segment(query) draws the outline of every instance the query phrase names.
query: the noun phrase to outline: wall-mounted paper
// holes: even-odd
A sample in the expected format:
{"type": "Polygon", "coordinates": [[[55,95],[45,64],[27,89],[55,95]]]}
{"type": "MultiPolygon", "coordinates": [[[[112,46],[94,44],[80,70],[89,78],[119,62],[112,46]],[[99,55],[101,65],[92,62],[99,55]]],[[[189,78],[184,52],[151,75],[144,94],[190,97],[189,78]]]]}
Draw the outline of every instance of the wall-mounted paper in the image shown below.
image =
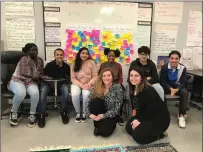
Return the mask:
{"type": "Polygon", "coordinates": [[[6,19],[6,26],[7,44],[7,49],[10,50],[22,50],[22,48],[26,43],[30,43],[35,42],[35,34],[34,19],[6,19]]]}
{"type": "Polygon", "coordinates": [[[182,23],[183,4],[183,2],[155,2],[155,17],[154,22],[163,23],[182,23]]]}
{"type": "Polygon", "coordinates": [[[60,12],[44,12],[44,16],[45,22],[59,22],[60,20],[60,12]]]}
{"type": "Polygon", "coordinates": [[[10,16],[34,16],[34,13],[33,2],[5,2],[5,15],[10,16]]]}
{"type": "Polygon", "coordinates": [[[187,70],[193,70],[193,49],[191,48],[183,48],[182,58],[181,59],[181,63],[185,65],[187,68],[187,70]]]}
{"type": "Polygon", "coordinates": [[[194,47],[193,50],[193,63],[194,69],[202,69],[202,60],[203,56],[202,47],[194,47]]]}
{"type": "Polygon", "coordinates": [[[48,61],[53,60],[55,59],[54,55],[54,51],[59,47],[46,47],[46,60],[50,60],[48,61]]]}
{"type": "Polygon", "coordinates": [[[176,49],[176,42],[178,26],[168,25],[164,25],[158,24],[156,25],[155,40],[155,46],[154,44],[155,48],[154,47],[155,51],[155,52],[166,53],[168,53],[173,50],[176,49]]]}
{"type": "Polygon", "coordinates": [[[60,42],[60,28],[54,27],[45,27],[45,42],[60,42]]]}
{"type": "Polygon", "coordinates": [[[142,46],[146,46],[150,47],[150,36],[151,26],[140,26],[140,24],[137,28],[136,39],[137,44],[137,48],[141,47],[142,46]]]}
{"type": "Polygon", "coordinates": [[[189,14],[188,31],[187,35],[187,39],[186,46],[202,46],[202,12],[200,11],[190,11],[189,14]]]}
{"type": "Polygon", "coordinates": [[[138,11],[138,21],[151,21],[151,18],[152,8],[139,8],[138,11]]]}

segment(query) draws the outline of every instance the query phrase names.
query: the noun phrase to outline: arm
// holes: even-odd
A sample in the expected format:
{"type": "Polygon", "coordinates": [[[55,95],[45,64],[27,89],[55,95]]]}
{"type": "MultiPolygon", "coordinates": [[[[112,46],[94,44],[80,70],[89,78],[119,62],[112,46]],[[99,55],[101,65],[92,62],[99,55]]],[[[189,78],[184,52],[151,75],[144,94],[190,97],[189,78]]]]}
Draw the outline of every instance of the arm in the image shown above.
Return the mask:
{"type": "Polygon", "coordinates": [[[160,83],[164,89],[165,90],[166,89],[170,91],[170,87],[167,82],[167,71],[163,69],[165,68],[163,66],[160,72],[160,83]]]}
{"type": "Polygon", "coordinates": [[[156,67],[153,61],[152,62],[152,66],[151,64],[152,72],[152,76],[150,80],[149,81],[150,84],[158,83],[159,82],[158,77],[158,75],[156,67]]]}
{"type": "Polygon", "coordinates": [[[122,67],[119,63],[117,66],[118,66],[118,80],[119,78],[118,83],[121,84],[123,83],[123,78],[122,67]]]}
{"type": "Polygon", "coordinates": [[[83,85],[83,84],[79,82],[76,78],[76,75],[74,69],[74,62],[71,66],[71,82],[76,85],[80,87],[81,89],[83,85]]]}
{"type": "Polygon", "coordinates": [[[187,75],[186,68],[184,68],[181,76],[179,82],[181,83],[176,86],[178,86],[178,90],[181,90],[186,87],[187,79],[187,75]]]}
{"type": "Polygon", "coordinates": [[[116,86],[115,86],[116,88],[115,89],[114,96],[115,94],[114,98],[111,99],[115,104],[112,109],[111,109],[108,111],[103,115],[105,120],[105,118],[114,118],[118,113],[122,104],[123,100],[123,96],[122,87],[121,89],[120,85],[116,86]]]}
{"type": "Polygon", "coordinates": [[[91,72],[92,78],[88,83],[88,85],[92,86],[92,84],[93,86],[97,78],[97,69],[96,65],[94,61],[92,61],[91,68],[92,66],[92,71],[91,72]]]}
{"type": "Polygon", "coordinates": [[[71,74],[70,70],[70,66],[68,64],[65,72],[65,78],[66,78],[68,83],[70,83],[70,72],[71,74]]]}

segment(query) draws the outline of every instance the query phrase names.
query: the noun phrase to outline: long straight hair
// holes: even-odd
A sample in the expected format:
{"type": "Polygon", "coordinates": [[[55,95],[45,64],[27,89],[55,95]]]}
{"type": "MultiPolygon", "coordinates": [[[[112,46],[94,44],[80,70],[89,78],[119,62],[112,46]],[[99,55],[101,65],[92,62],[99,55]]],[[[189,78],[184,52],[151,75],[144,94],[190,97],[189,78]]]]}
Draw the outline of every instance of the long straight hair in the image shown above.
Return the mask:
{"type": "Polygon", "coordinates": [[[104,68],[100,73],[94,86],[94,91],[92,96],[92,100],[94,98],[102,98],[104,96],[105,84],[103,82],[102,77],[103,79],[103,74],[108,71],[111,72],[112,76],[113,80],[112,78],[112,83],[114,83],[115,79],[114,73],[113,72],[111,68],[104,68]]]}
{"type": "Polygon", "coordinates": [[[142,68],[136,67],[132,67],[134,68],[129,69],[128,77],[128,81],[127,79],[129,85],[129,89],[130,95],[134,95],[135,91],[136,93],[137,94],[142,91],[145,87],[151,86],[151,85],[146,79],[144,75],[144,70],[142,68]],[[130,73],[131,71],[135,71],[138,72],[141,77],[141,81],[139,85],[136,87],[130,82],[130,73]]]}

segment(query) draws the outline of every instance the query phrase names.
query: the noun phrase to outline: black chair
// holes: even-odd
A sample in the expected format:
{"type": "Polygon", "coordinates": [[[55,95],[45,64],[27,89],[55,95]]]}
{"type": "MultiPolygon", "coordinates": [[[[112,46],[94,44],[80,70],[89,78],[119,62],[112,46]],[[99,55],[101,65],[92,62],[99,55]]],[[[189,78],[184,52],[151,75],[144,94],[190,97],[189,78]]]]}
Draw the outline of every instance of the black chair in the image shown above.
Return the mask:
{"type": "MultiPolygon", "coordinates": [[[[17,64],[22,57],[26,55],[25,53],[18,51],[4,51],[2,52],[1,53],[1,97],[7,100],[3,100],[4,102],[7,101],[8,103],[8,100],[13,98],[14,94],[10,91],[9,91],[7,87],[8,83],[10,80],[14,72],[17,65],[17,64]]],[[[1,120],[3,116],[8,116],[10,112],[11,111],[3,112],[2,110],[1,116],[1,120]]],[[[19,113],[21,113],[23,110],[23,105],[22,103],[19,109],[19,113]]],[[[29,98],[29,94],[28,96],[27,94],[25,98],[29,98]]]]}

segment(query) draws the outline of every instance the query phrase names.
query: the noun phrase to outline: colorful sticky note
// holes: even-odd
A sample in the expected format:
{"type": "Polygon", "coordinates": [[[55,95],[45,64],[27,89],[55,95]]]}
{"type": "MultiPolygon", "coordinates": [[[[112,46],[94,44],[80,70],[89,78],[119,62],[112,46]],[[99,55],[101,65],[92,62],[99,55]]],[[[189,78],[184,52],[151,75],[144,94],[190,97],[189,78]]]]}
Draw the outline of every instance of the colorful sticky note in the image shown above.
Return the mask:
{"type": "Polygon", "coordinates": [[[130,50],[130,54],[133,54],[134,52],[134,50],[130,50]]]}
{"type": "Polygon", "coordinates": [[[129,54],[129,52],[130,51],[126,50],[123,52],[125,53],[123,54],[128,56],[129,54]]]}
{"type": "Polygon", "coordinates": [[[102,42],[102,46],[105,46],[107,44],[104,42],[102,42]]]}
{"type": "Polygon", "coordinates": [[[121,37],[119,36],[121,35],[117,34],[115,36],[117,39],[121,37]]]}

